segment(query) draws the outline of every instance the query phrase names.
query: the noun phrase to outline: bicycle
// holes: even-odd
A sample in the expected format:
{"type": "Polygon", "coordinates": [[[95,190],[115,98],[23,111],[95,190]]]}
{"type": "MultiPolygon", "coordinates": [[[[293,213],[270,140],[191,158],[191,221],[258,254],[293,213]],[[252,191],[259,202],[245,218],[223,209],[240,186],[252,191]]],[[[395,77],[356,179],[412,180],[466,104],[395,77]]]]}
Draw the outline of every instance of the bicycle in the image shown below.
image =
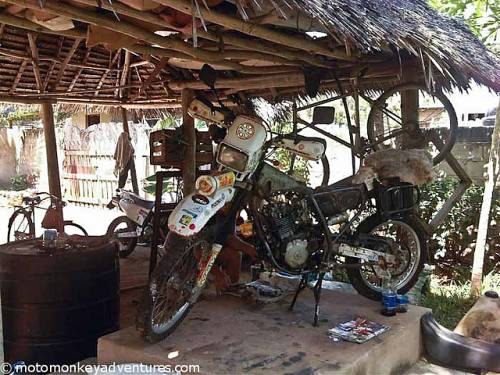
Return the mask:
{"type": "MultiPolygon", "coordinates": [[[[49,193],[44,192],[40,192],[32,197],[22,197],[23,206],[15,206],[15,210],[9,219],[8,230],[8,235],[7,242],[28,239],[32,239],[36,237],[35,228],[35,208],[42,209],[47,211],[42,222],[42,227],[48,228],[53,226],[47,224],[51,217],[60,207],[63,207],[67,204],[59,198],[49,193]],[[50,200],[50,204],[48,208],[41,207],[42,202],[50,200]]],[[[88,236],[87,232],[81,225],[77,224],[70,220],[65,220],[63,223],[64,233],[69,234],[75,234],[88,236]]]]}

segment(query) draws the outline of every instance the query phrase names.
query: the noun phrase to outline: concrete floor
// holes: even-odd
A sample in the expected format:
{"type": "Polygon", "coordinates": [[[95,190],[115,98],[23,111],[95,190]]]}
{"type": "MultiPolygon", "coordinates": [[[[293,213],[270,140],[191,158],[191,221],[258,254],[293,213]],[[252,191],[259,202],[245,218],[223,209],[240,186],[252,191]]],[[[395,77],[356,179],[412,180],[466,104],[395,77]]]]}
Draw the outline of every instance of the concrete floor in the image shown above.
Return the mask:
{"type": "Polygon", "coordinates": [[[313,307],[311,291],[306,291],[301,295],[293,313],[287,310],[289,301],[259,306],[231,296],[216,297],[197,304],[186,319],[171,336],[158,344],[146,344],[137,334],[134,327],[126,328],[100,339],[98,347],[98,363],[120,362],[124,363],[137,362],[163,364],[200,364],[201,373],[220,374],[257,373],[272,374],[347,373],[351,374],[402,373],[418,361],[421,353],[420,340],[420,316],[428,310],[413,306],[408,313],[389,318],[379,315],[379,304],[359,296],[325,290],[321,307],[321,321],[319,327],[312,327],[313,307]],[[341,341],[335,342],[328,337],[327,330],[339,323],[352,319],[358,315],[372,320],[390,325],[391,330],[364,344],[355,344],[341,341]],[[168,361],[169,355],[176,357],[168,361]]]}

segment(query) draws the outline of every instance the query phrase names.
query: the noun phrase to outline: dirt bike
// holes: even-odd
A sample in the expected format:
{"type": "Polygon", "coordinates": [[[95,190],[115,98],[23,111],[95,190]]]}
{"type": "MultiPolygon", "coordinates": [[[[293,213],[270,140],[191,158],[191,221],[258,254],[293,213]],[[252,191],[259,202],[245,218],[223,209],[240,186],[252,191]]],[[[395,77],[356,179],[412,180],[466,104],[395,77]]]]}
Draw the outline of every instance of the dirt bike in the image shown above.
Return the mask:
{"type": "MultiPolygon", "coordinates": [[[[248,251],[249,255],[269,269],[300,277],[301,281],[292,302],[292,309],[299,294],[313,277],[317,279],[313,289],[315,298],[314,324],[317,325],[322,282],[325,274],[344,266],[351,282],[360,295],[380,301],[383,282],[389,277],[392,285],[399,293],[405,293],[415,284],[427,257],[427,239],[422,226],[412,211],[418,200],[418,190],[416,186],[400,182],[398,178],[381,181],[369,180],[361,184],[354,184],[348,179],[314,189],[299,181],[267,161],[269,154],[280,147],[305,158],[319,161],[325,155],[326,141],[317,138],[311,139],[293,134],[270,137],[272,133],[261,119],[252,116],[228,114],[227,108],[220,109],[203,100],[196,99],[190,104],[189,111],[192,117],[200,118],[225,128],[227,132],[217,148],[217,169],[212,175],[199,177],[196,181],[196,190],[181,201],[170,215],[164,255],[153,273],[137,314],[136,327],[146,340],[152,342],[160,340],[174,331],[197,301],[207,281],[208,276],[228,238],[234,236],[236,219],[242,209],[248,210],[255,235],[253,251],[248,251]],[[356,225],[370,210],[375,212],[356,225]]],[[[328,124],[333,122],[332,111],[322,109],[313,115],[318,123],[328,124]]]]}
{"type": "MultiPolygon", "coordinates": [[[[107,235],[116,239],[119,245],[119,257],[124,258],[130,255],[138,244],[149,246],[153,232],[153,219],[154,201],[146,200],[134,193],[123,189],[118,189],[116,194],[112,199],[107,208],[119,207],[125,214],[114,219],[107,228],[107,235]]],[[[160,219],[160,240],[162,244],[167,232],[166,220],[166,216],[160,219]]],[[[162,197],[162,201],[177,201],[177,197],[175,193],[165,193],[162,197]]]]}

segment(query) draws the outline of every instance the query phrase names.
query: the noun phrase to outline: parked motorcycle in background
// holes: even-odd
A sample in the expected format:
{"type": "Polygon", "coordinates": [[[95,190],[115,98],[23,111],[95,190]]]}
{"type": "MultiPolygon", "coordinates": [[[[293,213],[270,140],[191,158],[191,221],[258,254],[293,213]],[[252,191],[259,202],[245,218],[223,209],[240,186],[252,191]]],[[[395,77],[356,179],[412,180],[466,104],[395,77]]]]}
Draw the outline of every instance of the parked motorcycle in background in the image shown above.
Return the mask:
{"type": "MultiPolygon", "coordinates": [[[[116,195],[110,203],[109,208],[117,207],[126,214],[115,218],[108,227],[107,231],[107,235],[116,239],[119,245],[119,256],[123,258],[127,257],[133,252],[137,245],[149,246],[153,235],[153,225],[154,201],[150,200],[146,200],[134,193],[123,189],[118,189],[116,195]]],[[[168,231],[167,224],[167,216],[160,218],[160,236],[159,240],[162,245],[168,231]]],[[[162,200],[163,203],[178,202],[177,193],[163,193],[162,200]]]]}

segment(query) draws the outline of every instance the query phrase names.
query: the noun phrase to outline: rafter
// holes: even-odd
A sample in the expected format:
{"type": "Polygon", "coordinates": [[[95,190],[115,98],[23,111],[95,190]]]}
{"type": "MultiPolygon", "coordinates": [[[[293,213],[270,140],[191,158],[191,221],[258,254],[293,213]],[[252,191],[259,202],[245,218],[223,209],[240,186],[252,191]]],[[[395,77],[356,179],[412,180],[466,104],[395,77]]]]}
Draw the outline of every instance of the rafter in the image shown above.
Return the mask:
{"type": "MultiPolygon", "coordinates": [[[[68,53],[62,63],[60,67],[53,86],[52,90],[56,91],[59,86],[67,66],[74,54],[81,42],[81,39],[77,38],[74,42],[68,53]]],[[[85,64],[86,60],[84,63],[85,64]]]]}
{"type": "Polygon", "coordinates": [[[213,9],[207,9],[201,6],[192,10],[192,2],[184,0],[155,0],[160,4],[171,7],[186,14],[192,14],[196,16],[200,16],[205,21],[211,22],[227,28],[236,31],[282,45],[289,46],[308,52],[348,61],[352,61],[356,59],[348,55],[344,52],[327,48],[307,38],[283,33],[270,28],[237,18],[217,11],[213,9]]]}
{"type": "MultiPolygon", "coordinates": [[[[210,31],[206,31],[199,29],[196,34],[201,38],[218,42],[222,41],[225,43],[247,49],[260,52],[262,53],[261,57],[264,61],[271,56],[280,57],[290,61],[304,61],[312,65],[326,67],[330,67],[333,65],[319,57],[306,54],[300,51],[279,48],[280,46],[266,42],[262,40],[253,40],[235,35],[223,34],[218,34],[210,31]]],[[[176,27],[155,14],[136,10],[122,3],[118,2],[109,3],[96,0],[76,0],[80,3],[100,7],[121,14],[175,30],[176,27]]]]}
{"type": "Polygon", "coordinates": [[[99,91],[104,83],[112,67],[116,62],[121,52],[121,49],[119,49],[111,60],[109,64],[109,69],[104,72],[103,73],[96,87],[96,89],[94,94],[96,97],[99,93],[99,91]]]}
{"type": "MultiPolygon", "coordinates": [[[[120,86],[124,86],[128,83],[129,77],[129,70],[131,61],[131,56],[130,51],[126,50],[125,55],[123,67],[121,72],[120,81],[120,86]]],[[[121,88],[123,89],[120,89],[120,98],[123,98],[127,96],[127,91],[125,88],[121,88]]]]}
{"type": "Polygon", "coordinates": [[[17,87],[22,77],[24,71],[27,65],[28,61],[26,58],[24,61],[23,59],[16,75],[12,85],[9,91],[9,94],[13,94],[17,87]]]}
{"type": "MultiPolygon", "coordinates": [[[[133,68],[137,76],[139,82],[142,88],[143,82],[143,80],[140,74],[139,70],[137,66],[133,66],[133,68]]],[[[148,98],[148,94],[146,90],[144,93],[146,97],[147,98],[148,98]]],[[[141,93],[139,90],[139,94],[135,96],[138,97],[140,97],[141,93]]]]}
{"type": "MultiPolygon", "coordinates": [[[[78,79],[81,74],[83,70],[83,68],[80,68],[75,75],[68,88],[68,92],[71,92],[78,79]]],[[[82,61],[82,65],[85,65],[90,54],[90,49],[87,49],[85,53],[85,55],[82,61]]]]}
{"type": "Polygon", "coordinates": [[[109,29],[129,36],[166,49],[176,51],[191,57],[191,59],[198,59],[208,63],[222,63],[230,69],[250,73],[259,74],[259,68],[246,66],[240,64],[225,58],[223,52],[210,51],[199,48],[195,48],[190,44],[178,38],[172,38],[162,37],[144,28],[135,25],[124,20],[118,21],[114,18],[97,12],[76,7],[66,3],[58,2],[51,0],[44,1],[42,8],[36,0],[6,0],[6,2],[21,5],[28,8],[46,11],[51,13],[65,16],[77,20],[109,29]]]}
{"type": "MultiPolygon", "coordinates": [[[[49,82],[56,64],[56,60],[55,60],[51,62],[51,63],[45,78],[43,85],[43,91],[45,91],[49,82]]],[[[59,59],[64,43],[64,36],[59,37],[58,45],[58,49],[56,57],[57,61],[59,59]]]]}
{"type": "Polygon", "coordinates": [[[31,62],[33,69],[37,86],[39,93],[43,92],[43,84],[39,66],[38,61],[38,50],[36,44],[36,37],[33,33],[28,33],[28,40],[30,49],[31,59],[32,57],[31,62]]]}
{"type": "Polygon", "coordinates": [[[130,98],[130,100],[134,100],[141,96],[142,91],[152,84],[152,83],[161,72],[167,64],[169,59],[165,58],[161,58],[160,60],[155,66],[153,70],[146,79],[140,86],[138,91],[135,95],[130,98]]]}

